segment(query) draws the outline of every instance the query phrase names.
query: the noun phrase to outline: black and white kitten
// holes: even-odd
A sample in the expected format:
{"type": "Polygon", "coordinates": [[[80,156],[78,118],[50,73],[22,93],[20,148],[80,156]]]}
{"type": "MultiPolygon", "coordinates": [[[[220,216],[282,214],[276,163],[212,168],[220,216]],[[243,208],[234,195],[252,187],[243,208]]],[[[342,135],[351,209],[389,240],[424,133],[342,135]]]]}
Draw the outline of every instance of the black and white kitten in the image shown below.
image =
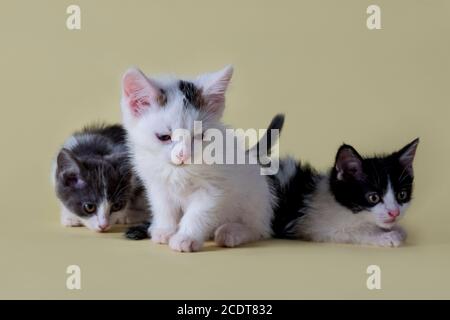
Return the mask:
{"type": "Polygon", "coordinates": [[[387,156],[364,158],[352,147],[344,144],[338,150],[333,168],[326,174],[319,173],[309,166],[288,158],[280,161],[280,169],[277,175],[268,177],[277,191],[278,200],[272,225],[274,236],[280,238],[297,238],[321,242],[353,243],[380,246],[398,246],[406,239],[406,232],[396,224],[404,214],[411,200],[413,189],[413,162],[419,139],[416,139],[400,150],[387,156]]]}
{"type": "Polygon", "coordinates": [[[64,144],[54,161],[52,174],[56,194],[61,204],[61,223],[65,226],[71,227],[84,225],[90,229],[99,232],[105,232],[114,224],[130,224],[141,223],[149,220],[150,215],[143,186],[133,173],[129,159],[126,143],[126,132],[121,125],[93,125],[73,134],[64,144]]]}

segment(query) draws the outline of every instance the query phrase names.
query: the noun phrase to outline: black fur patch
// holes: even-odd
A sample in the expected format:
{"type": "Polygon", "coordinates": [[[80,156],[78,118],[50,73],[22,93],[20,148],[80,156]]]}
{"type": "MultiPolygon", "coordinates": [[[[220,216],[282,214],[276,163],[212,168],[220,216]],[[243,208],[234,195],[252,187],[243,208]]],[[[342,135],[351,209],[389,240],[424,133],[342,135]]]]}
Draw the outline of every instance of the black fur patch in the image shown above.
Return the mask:
{"type": "Polygon", "coordinates": [[[184,95],[188,103],[194,107],[194,108],[199,109],[203,106],[204,103],[201,90],[196,87],[193,83],[188,81],[180,80],[179,85],[179,89],[184,95]]]}
{"type": "Polygon", "coordinates": [[[140,240],[144,239],[149,238],[148,231],[150,224],[149,222],[140,225],[131,227],[126,231],[125,236],[127,239],[134,240],[140,240]]]}
{"type": "Polygon", "coordinates": [[[271,130],[279,130],[278,134],[280,134],[284,124],[284,118],[285,120],[284,114],[277,114],[271,121],[271,122],[268,127],[267,130],[266,134],[257,143],[255,147],[257,152],[258,162],[260,162],[260,155],[263,154],[269,156],[271,155],[271,150],[272,152],[273,144],[277,141],[272,141],[272,137],[271,130]]]}
{"type": "Polygon", "coordinates": [[[279,176],[285,171],[285,161],[280,161],[279,173],[274,176],[267,176],[272,186],[275,190],[278,199],[274,211],[274,216],[272,222],[272,229],[274,238],[295,238],[295,231],[293,228],[296,220],[306,214],[308,208],[307,199],[315,190],[320,176],[317,172],[308,165],[301,165],[300,161],[296,165],[295,171],[284,186],[280,186],[279,176]]]}

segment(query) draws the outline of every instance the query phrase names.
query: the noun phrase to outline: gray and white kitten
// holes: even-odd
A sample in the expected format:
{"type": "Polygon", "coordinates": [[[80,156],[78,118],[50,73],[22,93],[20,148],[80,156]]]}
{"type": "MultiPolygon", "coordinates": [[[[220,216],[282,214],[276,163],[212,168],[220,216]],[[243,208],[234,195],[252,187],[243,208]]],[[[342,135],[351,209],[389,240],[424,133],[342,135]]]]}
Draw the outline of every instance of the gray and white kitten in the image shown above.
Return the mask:
{"type": "Polygon", "coordinates": [[[83,226],[98,232],[104,232],[108,230],[115,224],[134,224],[149,221],[150,213],[143,186],[133,172],[130,164],[126,142],[126,132],[121,125],[93,125],[73,134],[64,144],[57,156],[53,164],[52,176],[56,193],[61,205],[61,224],[68,227],[83,226]]]}

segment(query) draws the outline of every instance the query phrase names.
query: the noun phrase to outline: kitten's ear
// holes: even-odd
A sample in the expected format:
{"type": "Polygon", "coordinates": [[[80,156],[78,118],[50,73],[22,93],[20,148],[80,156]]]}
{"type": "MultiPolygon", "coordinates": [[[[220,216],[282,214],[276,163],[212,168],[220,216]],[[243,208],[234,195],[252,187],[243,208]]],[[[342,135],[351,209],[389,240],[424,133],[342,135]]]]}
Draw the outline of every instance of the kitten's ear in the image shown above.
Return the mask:
{"type": "Polygon", "coordinates": [[[58,178],[64,186],[69,187],[81,188],[84,187],[85,183],[81,176],[81,172],[83,168],[82,164],[78,160],[73,154],[70,150],[63,148],[59,153],[57,157],[57,172],[58,178]]]}
{"type": "Polygon", "coordinates": [[[202,90],[202,94],[206,104],[206,108],[211,112],[219,114],[221,116],[223,112],[225,100],[225,94],[232,76],[233,72],[233,67],[230,65],[219,71],[202,75],[196,80],[197,84],[202,90]]]}
{"type": "Polygon", "coordinates": [[[335,167],[337,174],[337,180],[345,180],[349,178],[360,180],[364,179],[364,175],[362,167],[362,157],[358,153],[353,147],[349,145],[343,144],[339,149],[337,153],[335,163],[335,167]]]}
{"type": "Polygon", "coordinates": [[[133,68],[129,68],[125,73],[122,80],[122,99],[134,116],[139,116],[142,112],[146,110],[151,106],[156,105],[163,106],[166,102],[166,97],[164,93],[152,80],[147,78],[139,69],[133,68]]]}
{"type": "Polygon", "coordinates": [[[411,176],[413,176],[413,162],[416,152],[419,141],[419,138],[417,138],[411,142],[404,147],[396,153],[398,157],[400,164],[405,168],[406,168],[411,176]]]}

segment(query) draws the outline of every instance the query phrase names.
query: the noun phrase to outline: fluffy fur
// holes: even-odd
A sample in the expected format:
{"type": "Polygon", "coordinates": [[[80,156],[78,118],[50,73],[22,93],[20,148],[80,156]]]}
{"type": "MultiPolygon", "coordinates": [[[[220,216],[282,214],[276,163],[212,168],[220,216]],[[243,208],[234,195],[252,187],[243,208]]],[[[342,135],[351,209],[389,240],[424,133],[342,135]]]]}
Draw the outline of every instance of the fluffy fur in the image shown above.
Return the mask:
{"type": "Polygon", "coordinates": [[[126,133],[122,126],[118,125],[105,126],[101,125],[94,125],[74,134],[64,143],[53,164],[52,175],[56,194],[61,203],[61,223],[65,226],[71,227],[84,225],[90,229],[99,232],[105,232],[114,224],[134,224],[149,220],[149,210],[145,195],[143,186],[134,175],[131,169],[126,142],[126,133]]]}
{"type": "MultiPolygon", "coordinates": [[[[270,167],[270,161],[276,160],[270,157],[272,150],[273,145],[277,142],[279,135],[274,137],[273,138],[271,134],[272,130],[277,130],[278,134],[281,132],[284,122],[284,115],[278,113],[272,120],[268,127],[265,135],[259,140],[257,144],[247,151],[247,155],[256,159],[259,164],[264,167],[270,167]],[[260,158],[264,157],[264,159],[260,158]]],[[[148,230],[150,226],[150,223],[143,223],[143,224],[136,226],[131,227],[126,231],[125,235],[128,239],[135,240],[140,240],[145,239],[150,237],[148,230]]]]}
{"type": "Polygon", "coordinates": [[[129,136],[129,144],[136,172],[145,184],[152,207],[153,219],[149,232],[153,242],[164,244],[168,243],[173,250],[184,252],[199,251],[206,239],[213,238],[219,246],[232,247],[248,242],[271,237],[272,206],[274,198],[267,180],[260,174],[260,165],[202,164],[194,164],[200,155],[194,153],[188,145],[196,140],[206,146],[207,142],[202,135],[194,135],[193,129],[194,121],[202,121],[203,130],[214,128],[225,134],[225,127],[220,121],[224,109],[225,93],[232,75],[232,68],[228,67],[220,71],[203,75],[191,81],[175,79],[163,79],[148,78],[138,69],[131,69],[126,72],[123,78],[122,111],[124,124],[129,136]],[[175,140],[175,132],[178,128],[191,131],[190,142],[185,136],[175,140]]]}
{"type": "Polygon", "coordinates": [[[416,139],[402,149],[387,156],[362,158],[352,146],[344,145],[338,149],[334,166],[327,174],[320,173],[308,166],[289,158],[282,160],[279,173],[269,179],[276,190],[278,197],[274,219],[272,224],[274,235],[280,238],[299,238],[313,241],[351,243],[381,246],[398,246],[406,239],[406,233],[397,223],[404,215],[412,198],[413,186],[413,161],[419,140],[416,139]]]}

